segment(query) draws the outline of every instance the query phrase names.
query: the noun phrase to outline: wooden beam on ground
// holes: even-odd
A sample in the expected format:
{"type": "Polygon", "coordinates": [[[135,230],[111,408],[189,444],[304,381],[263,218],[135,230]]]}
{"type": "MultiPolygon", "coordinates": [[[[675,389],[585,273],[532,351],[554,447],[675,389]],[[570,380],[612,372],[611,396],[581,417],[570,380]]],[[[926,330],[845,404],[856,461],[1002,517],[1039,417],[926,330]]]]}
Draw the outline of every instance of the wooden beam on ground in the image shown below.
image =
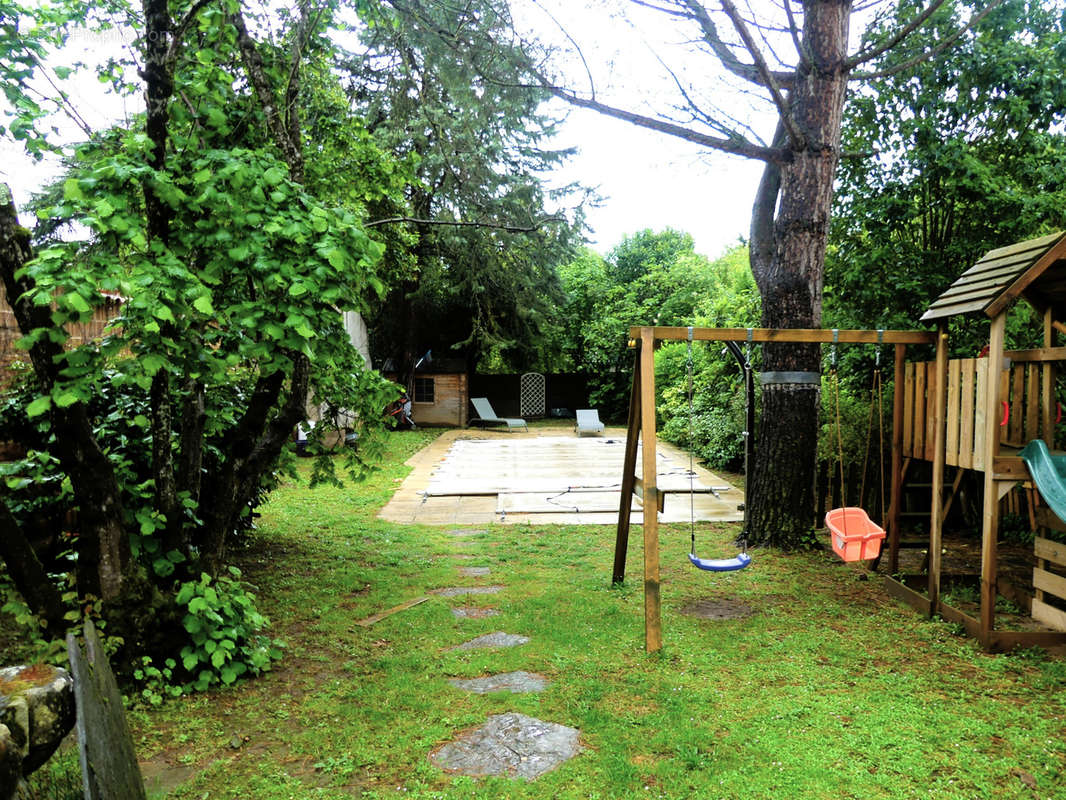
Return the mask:
{"type": "MultiPolygon", "coordinates": [[[[694,341],[744,341],[763,342],[829,343],[858,344],[934,344],[936,339],[935,332],[916,330],[837,330],[835,339],[832,329],[693,328],[694,341]]],[[[685,327],[653,326],[632,326],[629,331],[630,339],[641,339],[646,331],[650,331],[651,339],[659,341],[687,341],[689,328],[685,327]]]]}
{"type": "Polygon", "coordinates": [[[641,347],[639,363],[640,377],[640,422],[642,449],[642,476],[644,493],[642,513],[644,544],[644,570],[646,653],[656,652],[662,648],[658,523],[658,502],[656,448],[656,423],[654,353],[655,338],[650,328],[642,328],[641,333],[641,347]]]}
{"type": "Polygon", "coordinates": [[[405,602],[384,611],[375,614],[362,620],[356,621],[355,624],[364,627],[370,627],[377,622],[398,612],[411,608],[424,602],[431,598],[428,596],[423,596],[405,602]]]}

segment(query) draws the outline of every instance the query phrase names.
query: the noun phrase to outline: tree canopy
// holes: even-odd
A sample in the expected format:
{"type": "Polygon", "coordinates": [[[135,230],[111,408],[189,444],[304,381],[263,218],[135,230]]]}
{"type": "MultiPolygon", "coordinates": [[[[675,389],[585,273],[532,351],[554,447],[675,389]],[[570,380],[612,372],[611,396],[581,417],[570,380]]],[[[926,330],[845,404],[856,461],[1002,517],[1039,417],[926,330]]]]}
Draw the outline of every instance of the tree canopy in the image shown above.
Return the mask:
{"type": "MultiPolygon", "coordinates": [[[[981,21],[974,31],[941,57],[915,65],[910,73],[893,73],[894,66],[908,61],[958,26],[966,4],[945,4],[930,21],[930,28],[912,39],[911,46],[886,53],[873,66],[888,73],[848,100],[844,123],[844,148],[876,154],[842,163],[827,272],[826,305],[835,327],[911,327],[939,293],[988,250],[1066,227],[1066,138],[1062,127],[1066,114],[1066,89],[1057,66],[1066,55],[1062,10],[1049,4],[1009,0],[981,21]]],[[[868,36],[897,25],[909,6],[886,9],[868,36]]],[[[977,349],[971,331],[957,330],[951,339],[971,353],[977,349]]]]}
{"type": "Polygon", "coordinates": [[[3,407],[4,438],[20,440],[27,457],[6,467],[0,503],[5,529],[2,557],[15,585],[51,635],[60,634],[77,608],[106,618],[111,634],[124,638],[124,662],[139,654],[179,656],[187,681],[198,688],[267,667],[271,655],[252,598],[225,570],[226,549],[272,482],[294,428],[316,407],[326,412],[317,430],[354,425],[363,437],[350,465],[356,473],[370,457],[389,387],[355,353],[342,329],[341,311],[365,311],[386,289],[379,267],[384,247],[364,227],[372,203],[403,203],[392,175],[402,169],[369,138],[359,121],[343,117],[327,129],[316,117],[317,144],[349,169],[345,191],[328,182],[320,164],[307,168],[310,146],[300,112],[334,104],[329,77],[319,69],[311,91],[304,93],[301,69],[316,69],[332,11],[326,6],[260,17],[234,4],[148,0],[143,9],[112,2],[104,23],[81,1],[6,9],[31,35],[0,40],[0,65],[19,79],[5,86],[13,114],[7,130],[35,153],[58,148],[67,156],[66,177],[36,203],[39,231],[22,228],[9,196],[0,209],[0,273],[33,368],[31,378],[3,407]],[[136,52],[105,64],[103,76],[121,86],[142,83],[147,104],[129,127],[87,132],[87,142],[70,149],[53,142],[35,93],[49,52],[82,22],[144,28],[136,52]],[[34,504],[44,500],[65,520],[77,559],[71,564],[41,564],[33,547],[34,504]],[[84,321],[117,297],[122,308],[100,341],[68,342],[68,326],[84,321]],[[67,571],[70,593],[41,576],[45,571],[67,571]],[[41,486],[70,487],[41,496],[41,486]]]}

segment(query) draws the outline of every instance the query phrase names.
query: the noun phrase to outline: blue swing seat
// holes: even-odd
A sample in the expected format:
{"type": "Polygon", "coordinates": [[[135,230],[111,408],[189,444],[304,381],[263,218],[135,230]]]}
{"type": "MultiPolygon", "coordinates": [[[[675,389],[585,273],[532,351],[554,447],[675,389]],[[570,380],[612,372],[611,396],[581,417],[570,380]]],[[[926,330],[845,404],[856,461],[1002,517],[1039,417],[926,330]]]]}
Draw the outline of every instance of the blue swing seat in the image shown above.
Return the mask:
{"type": "Polygon", "coordinates": [[[751,556],[746,553],[742,553],[731,559],[702,559],[698,557],[693,553],[689,553],[689,559],[693,565],[702,570],[716,572],[721,572],[736,571],[745,568],[751,563],[751,556]]]}

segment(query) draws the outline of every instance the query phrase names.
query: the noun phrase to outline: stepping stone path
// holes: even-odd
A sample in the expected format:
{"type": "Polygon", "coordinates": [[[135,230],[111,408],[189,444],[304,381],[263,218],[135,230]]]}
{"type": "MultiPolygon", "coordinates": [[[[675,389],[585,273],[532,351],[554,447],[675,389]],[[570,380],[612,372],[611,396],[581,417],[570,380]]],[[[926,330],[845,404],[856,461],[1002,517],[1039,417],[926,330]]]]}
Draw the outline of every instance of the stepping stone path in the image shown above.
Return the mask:
{"type": "Polygon", "coordinates": [[[468,650],[484,648],[506,648],[521,645],[530,641],[529,637],[501,632],[496,632],[480,636],[452,648],[450,650],[468,650]]]}
{"type": "MultiPolygon", "coordinates": [[[[490,717],[483,726],[462,733],[454,741],[444,744],[430,755],[431,762],[448,772],[472,776],[500,775],[531,780],[553,769],[580,751],[579,730],[512,712],[490,717]]],[[[548,681],[541,675],[524,670],[472,679],[453,679],[449,682],[457,688],[479,694],[504,691],[515,693],[540,693],[548,686],[548,681]]],[[[530,637],[495,631],[449,649],[453,651],[513,647],[530,642],[530,637]]],[[[500,585],[440,588],[429,593],[446,597],[499,593],[504,587],[500,585]]],[[[496,608],[465,606],[450,609],[456,618],[473,619],[499,615],[496,608]]],[[[488,533],[483,529],[451,529],[446,534],[462,540],[488,533]]],[[[458,567],[458,573],[466,577],[484,577],[491,573],[490,567],[458,567]]],[[[466,553],[453,553],[457,559],[474,559],[474,555],[466,553]]]]}
{"type": "Polygon", "coordinates": [[[491,585],[493,586],[473,587],[450,587],[433,590],[429,593],[447,597],[454,597],[466,595],[491,594],[499,593],[503,587],[499,585],[491,585]]]}
{"type": "Polygon", "coordinates": [[[480,694],[502,691],[509,691],[513,693],[541,693],[548,685],[548,681],[541,675],[524,671],[517,671],[473,679],[450,679],[449,683],[457,688],[480,694]]]}
{"type": "Polygon", "coordinates": [[[489,617],[499,615],[499,610],[491,607],[468,607],[453,607],[450,612],[457,618],[467,618],[472,619],[489,617]]]}
{"type": "Polygon", "coordinates": [[[579,752],[578,729],[539,720],[514,712],[491,716],[482,727],[467,732],[454,741],[446,744],[431,754],[431,761],[446,771],[473,776],[501,775],[534,779],[553,769],[579,752]]]}

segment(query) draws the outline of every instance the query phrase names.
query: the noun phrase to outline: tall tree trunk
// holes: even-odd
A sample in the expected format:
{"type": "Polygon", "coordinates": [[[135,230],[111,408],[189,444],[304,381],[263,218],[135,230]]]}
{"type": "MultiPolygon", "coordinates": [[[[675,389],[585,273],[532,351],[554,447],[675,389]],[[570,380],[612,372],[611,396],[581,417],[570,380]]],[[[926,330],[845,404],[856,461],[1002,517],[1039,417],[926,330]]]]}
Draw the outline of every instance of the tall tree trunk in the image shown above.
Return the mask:
{"type": "Polygon", "coordinates": [[[62,636],[65,628],[64,614],[65,610],[59,591],[49,578],[45,569],[17,521],[0,497],[0,529],[4,530],[0,538],[0,559],[6,566],[16,588],[32,611],[44,621],[48,634],[54,637],[62,636]]]}
{"type": "MultiPolygon", "coordinates": [[[[765,327],[818,328],[821,324],[821,301],[825,254],[835,170],[839,159],[840,133],[847,78],[844,64],[851,4],[848,0],[805,1],[804,49],[808,57],[788,97],[791,119],[803,136],[799,142],[779,127],[774,143],[789,144],[788,156],[781,164],[768,164],[757,198],[752,221],[752,269],[762,297],[762,323],[765,327]]],[[[750,535],[754,543],[796,548],[810,540],[820,397],[820,348],[816,345],[768,344],[764,350],[764,370],[779,375],[764,382],[755,466],[749,483],[750,535]]]]}
{"type": "MultiPolygon", "coordinates": [[[[124,524],[120,490],[110,462],[97,443],[84,404],[77,402],[65,408],[51,407],[50,418],[55,443],[54,451],[64,471],[70,478],[78,506],[79,529],[77,578],[79,593],[96,595],[106,602],[117,601],[134,571],[124,524]]],[[[0,184],[0,276],[20,330],[24,335],[37,328],[52,328],[51,311],[47,306],[35,306],[26,294],[35,288],[32,280],[18,273],[32,257],[29,232],[18,224],[16,211],[8,188],[0,184]]],[[[58,380],[63,351],[60,345],[44,336],[30,348],[29,355],[42,393],[49,394],[58,380]]]]}

